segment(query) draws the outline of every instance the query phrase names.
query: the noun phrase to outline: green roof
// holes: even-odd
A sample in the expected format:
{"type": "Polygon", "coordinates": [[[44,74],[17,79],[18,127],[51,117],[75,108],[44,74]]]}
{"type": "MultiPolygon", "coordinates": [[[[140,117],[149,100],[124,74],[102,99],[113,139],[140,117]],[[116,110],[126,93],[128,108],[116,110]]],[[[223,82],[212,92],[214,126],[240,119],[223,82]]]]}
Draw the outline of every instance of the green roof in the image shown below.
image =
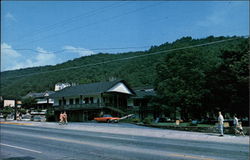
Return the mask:
{"type": "Polygon", "coordinates": [[[47,93],[49,96],[53,94],[54,93],[56,92],[52,91],[45,91],[47,92],[35,93],[29,93],[25,96],[22,98],[29,98],[27,97],[38,98],[44,98],[47,93]]]}
{"type": "Polygon", "coordinates": [[[138,99],[145,98],[151,96],[155,96],[156,95],[155,91],[145,91],[141,90],[139,91],[135,91],[136,95],[137,96],[131,98],[138,99]]]}
{"type": "Polygon", "coordinates": [[[51,97],[69,97],[73,96],[88,95],[94,95],[104,93],[106,92],[115,85],[120,82],[124,83],[129,90],[134,94],[134,91],[128,86],[124,80],[115,80],[117,81],[107,82],[101,82],[86,84],[79,85],[75,86],[67,87],[61,90],[57,91],[53,94],[52,93],[51,97]]]}

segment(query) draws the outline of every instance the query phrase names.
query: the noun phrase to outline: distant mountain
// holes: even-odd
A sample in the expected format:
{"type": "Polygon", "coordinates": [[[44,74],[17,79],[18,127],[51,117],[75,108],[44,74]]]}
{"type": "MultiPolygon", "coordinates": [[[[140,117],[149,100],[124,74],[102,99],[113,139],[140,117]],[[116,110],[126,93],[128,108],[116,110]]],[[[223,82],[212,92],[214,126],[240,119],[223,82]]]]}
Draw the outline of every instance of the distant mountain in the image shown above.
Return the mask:
{"type": "Polygon", "coordinates": [[[59,82],[77,83],[78,84],[106,81],[117,78],[126,80],[131,87],[153,86],[156,78],[155,66],[163,60],[166,54],[170,53],[173,50],[182,50],[188,47],[193,46],[198,47],[205,52],[219,56],[220,50],[231,47],[238,43],[239,39],[244,40],[244,37],[216,37],[211,36],[201,39],[193,39],[190,37],[184,37],[172,43],[165,43],[159,46],[152,46],[149,50],[136,52],[130,52],[118,54],[99,53],[95,55],[87,56],[68,61],[54,66],[35,67],[10,71],[1,72],[1,95],[5,98],[19,98],[31,92],[43,92],[47,90],[54,90],[54,85],[59,82]],[[199,46],[201,44],[209,44],[211,45],[199,46]],[[217,43],[210,43],[220,41],[217,43]],[[236,40],[230,40],[232,39],[238,39],[236,40]]]}

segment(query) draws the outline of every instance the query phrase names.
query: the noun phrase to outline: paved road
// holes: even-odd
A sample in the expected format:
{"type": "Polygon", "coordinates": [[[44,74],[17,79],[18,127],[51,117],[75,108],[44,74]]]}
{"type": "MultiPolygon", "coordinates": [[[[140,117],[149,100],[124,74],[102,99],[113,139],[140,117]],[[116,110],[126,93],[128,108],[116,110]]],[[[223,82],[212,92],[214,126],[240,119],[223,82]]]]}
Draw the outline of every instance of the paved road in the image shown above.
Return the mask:
{"type": "Polygon", "coordinates": [[[0,144],[1,150],[1,159],[6,160],[33,160],[37,159],[46,160],[173,160],[180,159],[203,160],[225,159],[226,160],[244,160],[248,159],[249,153],[249,137],[238,137],[232,136],[218,137],[217,135],[201,133],[177,131],[150,128],[127,124],[85,123],[78,123],[70,124],[66,126],[62,126],[55,123],[24,123],[20,125],[6,124],[1,124],[1,140],[0,144]]]}

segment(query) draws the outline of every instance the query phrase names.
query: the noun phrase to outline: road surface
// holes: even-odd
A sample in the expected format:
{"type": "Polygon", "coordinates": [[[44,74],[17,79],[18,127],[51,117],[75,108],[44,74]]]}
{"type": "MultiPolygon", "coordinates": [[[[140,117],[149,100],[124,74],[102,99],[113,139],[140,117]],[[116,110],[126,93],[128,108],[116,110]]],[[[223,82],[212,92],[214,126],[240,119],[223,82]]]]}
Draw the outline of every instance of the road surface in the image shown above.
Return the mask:
{"type": "Polygon", "coordinates": [[[218,159],[231,160],[246,160],[249,156],[249,137],[238,137],[227,135],[223,137],[219,137],[215,134],[211,134],[191,132],[176,131],[152,128],[144,127],[128,124],[85,123],[76,123],[65,125],[59,125],[55,123],[36,123],[24,123],[19,125],[15,124],[1,124],[1,140],[0,144],[1,150],[1,159],[4,160],[54,160],[175,160],[179,159],[202,160],[214,160],[218,159]]]}

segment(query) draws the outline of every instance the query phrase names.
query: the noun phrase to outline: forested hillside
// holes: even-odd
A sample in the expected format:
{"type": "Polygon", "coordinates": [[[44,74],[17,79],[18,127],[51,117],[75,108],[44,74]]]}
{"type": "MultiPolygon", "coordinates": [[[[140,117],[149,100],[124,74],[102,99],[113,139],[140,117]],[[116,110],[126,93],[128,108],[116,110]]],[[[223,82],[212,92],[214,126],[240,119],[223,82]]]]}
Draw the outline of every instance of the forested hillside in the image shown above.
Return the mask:
{"type": "MultiPolygon", "coordinates": [[[[213,78],[221,79],[228,81],[222,77],[218,77],[220,74],[216,75],[217,77],[213,77],[214,72],[219,72],[218,67],[222,67],[223,74],[233,74],[231,70],[223,69],[222,64],[230,66],[232,58],[226,59],[225,63],[223,58],[228,56],[225,51],[227,51],[231,53],[238,52],[244,49],[249,49],[247,38],[239,37],[215,37],[211,36],[203,39],[193,39],[190,37],[184,37],[172,43],[166,43],[159,46],[152,46],[149,50],[138,52],[132,52],[117,54],[99,53],[99,54],[83,57],[68,61],[64,63],[52,66],[35,67],[11,71],[1,72],[1,95],[5,98],[19,98],[30,92],[43,92],[47,90],[54,90],[55,83],[61,82],[78,83],[78,84],[102,81],[106,81],[111,77],[113,77],[126,80],[132,87],[155,86],[160,90],[159,81],[165,81],[159,77],[161,69],[159,65],[164,63],[170,59],[173,52],[182,56],[176,57],[181,60],[167,62],[171,68],[166,72],[161,72],[170,76],[175,77],[176,71],[180,69],[183,65],[188,65],[181,61],[182,58],[188,58],[190,54],[195,54],[197,57],[194,65],[201,64],[201,66],[197,65],[187,76],[196,76],[196,72],[200,72],[200,70],[205,70],[203,74],[209,73],[209,75],[204,75],[204,78],[209,78],[210,83],[206,84],[212,87],[220,84],[213,84],[213,78]],[[182,47],[186,47],[218,41],[227,39],[228,41],[201,46],[194,47],[193,49],[186,49],[182,47]],[[177,51],[169,51],[169,50],[177,49],[177,51]]],[[[235,66],[232,70],[236,69],[242,66],[235,66]]],[[[179,74],[181,74],[181,75],[185,74],[185,70],[179,74]]],[[[241,76],[246,73],[237,73],[241,76]]],[[[192,82],[192,78],[190,78],[191,83],[195,83],[195,81],[192,82]]],[[[223,93],[223,89],[219,91],[223,93]]]]}

